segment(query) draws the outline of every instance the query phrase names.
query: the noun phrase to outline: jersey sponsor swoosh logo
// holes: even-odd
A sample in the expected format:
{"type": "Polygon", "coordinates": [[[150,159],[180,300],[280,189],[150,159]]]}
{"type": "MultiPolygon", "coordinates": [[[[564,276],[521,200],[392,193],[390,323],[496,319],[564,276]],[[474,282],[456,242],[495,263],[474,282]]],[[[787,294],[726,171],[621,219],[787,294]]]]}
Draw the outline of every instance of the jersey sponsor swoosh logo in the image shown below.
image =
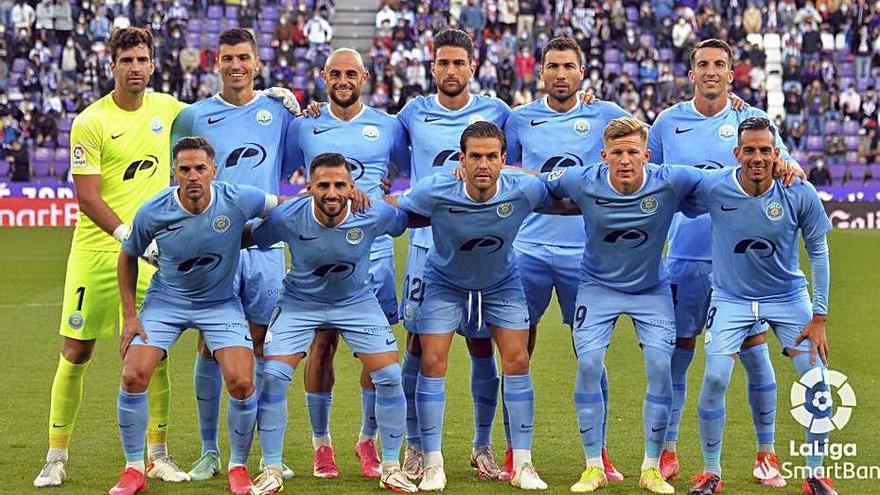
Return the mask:
{"type": "Polygon", "coordinates": [[[432,426],[428,428],[421,428],[421,432],[429,432],[437,429],[437,426],[432,426]]]}
{"type": "Polygon", "coordinates": [[[221,121],[226,119],[226,117],[222,117],[214,119],[213,120],[210,116],[207,121],[209,125],[212,125],[217,123],[221,121]]]}
{"type": "Polygon", "coordinates": [[[523,424],[521,422],[520,428],[523,429],[532,429],[534,426],[534,424],[529,425],[523,424]]]}
{"type": "Polygon", "coordinates": [[[124,424],[126,425],[121,424],[117,425],[120,427],[118,428],[123,428],[123,429],[132,427],[133,425],[134,427],[134,423],[130,423],[132,424],[124,424]]]}
{"type": "Polygon", "coordinates": [[[449,209],[449,213],[466,213],[471,211],[470,209],[464,208],[456,208],[450,207],[449,209]]]}
{"type": "Polygon", "coordinates": [[[306,241],[314,240],[318,238],[318,236],[311,236],[299,235],[299,240],[306,241]]]}
{"type": "Polygon", "coordinates": [[[54,428],[62,428],[67,426],[67,424],[60,424],[53,423],[52,426],[54,428]]]}
{"type": "Polygon", "coordinates": [[[588,427],[590,428],[586,428],[580,429],[580,433],[583,434],[591,431],[595,428],[592,427],[588,427]]]}
{"type": "Polygon", "coordinates": [[[401,433],[396,435],[392,434],[389,435],[390,437],[395,439],[397,438],[401,438],[403,434],[404,433],[401,433]]]}
{"type": "Polygon", "coordinates": [[[214,399],[212,398],[205,398],[198,395],[196,397],[198,401],[211,401],[214,399]]]}
{"type": "Polygon", "coordinates": [[[530,125],[534,127],[534,126],[538,126],[547,122],[549,121],[547,120],[534,120],[534,119],[530,121],[530,125]]]}
{"type": "Polygon", "coordinates": [[[712,442],[708,442],[706,443],[707,447],[713,447],[718,445],[719,443],[720,445],[720,440],[718,441],[712,442]]]}
{"type": "Polygon", "coordinates": [[[391,338],[393,339],[386,339],[385,345],[391,345],[395,343],[396,342],[396,338],[391,338]]]}
{"type": "Polygon", "coordinates": [[[693,130],[693,128],[682,129],[677,126],[676,125],[675,132],[677,134],[679,134],[688,132],[693,130]]]}
{"type": "Polygon", "coordinates": [[[245,336],[245,340],[250,342],[252,339],[251,335],[248,332],[245,336]]]}
{"type": "Polygon", "coordinates": [[[730,207],[722,205],[721,208],[722,211],[733,211],[738,209],[738,207],[730,207]]]}
{"type": "Polygon", "coordinates": [[[614,202],[613,201],[600,198],[596,198],[595,200],[595,204],[598,205],[606,205],[611,204],[614,202]]]}
{"type": "Polygon", "coordinates": [[[167,427],[167,423],[163,424],[159,424],[158,423],[157,428],[161,429],[167,427]]]}
{"type": "Polygon", "coordinates": [[[165,230],[169,231],[169,232],[178,230],[182,228],[184,226],[182,225],[178,225],[174,226],[169,226],[164,229],[165,230]]]}
{"type": "Polygon", "coordinates": [[[235,430],[234,428],[234,432],[236,435],[243,436],[243,437],[247,435],[246,434],[241,432],[236,428],[235,430]]]}
{"type": "Polygon", "coordinates": [[[330,127],[321,129],[315,128],[313,128],[313,135],[319,135],[321,134],[329,131],[334,129],[336,128],[330,127]]]}
{"type": "Polygon", "coordinates": [[[120,137],[126,133],[124,132],[114,135],[111,134],[111,139],[114,140],[120,137]]]}
{"type": "Polygon", "coordinates": [[[662,426],[658,428],[653,427],[651,428],[652,432],[658,432],[663,430],[667,428],[662,426]]]}
{"type": "Polygon", "coordinates": [[[433,117],[435,118],[429,117],[425,117],[424,120],[425,123],[429,123],[441,120],[441,117],[433,117]]]}

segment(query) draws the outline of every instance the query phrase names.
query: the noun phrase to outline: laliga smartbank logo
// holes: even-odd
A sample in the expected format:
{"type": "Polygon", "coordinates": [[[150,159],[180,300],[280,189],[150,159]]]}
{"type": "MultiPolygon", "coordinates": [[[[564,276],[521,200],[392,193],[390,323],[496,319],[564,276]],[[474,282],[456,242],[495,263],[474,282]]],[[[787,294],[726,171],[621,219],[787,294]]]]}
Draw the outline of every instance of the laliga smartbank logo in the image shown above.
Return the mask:
{"type": "Polygon", "coordinates": [[[829,433],[835,429],[841,430],[846,426],[850,419],[853,409],[857,404],[855,392],[847,381],[847,376],[842,373],[817,367],[810,370],[802,376],[800,380],[792,384],[790,395],[792,408],[790,412],[797,422],[815,434],[829,433]],[[831,388],[833,388],[839,398],[839,405],[832,408],[834,402],[831,388]]]}

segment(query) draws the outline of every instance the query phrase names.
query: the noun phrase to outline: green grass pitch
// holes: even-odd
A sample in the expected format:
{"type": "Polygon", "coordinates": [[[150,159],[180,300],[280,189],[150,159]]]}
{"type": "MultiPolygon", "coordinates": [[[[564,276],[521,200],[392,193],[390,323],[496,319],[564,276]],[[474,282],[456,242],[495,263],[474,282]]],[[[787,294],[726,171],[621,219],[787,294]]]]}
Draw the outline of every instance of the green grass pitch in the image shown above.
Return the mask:
{"type": "MultiPolygon", "coordinates": [[[[31,484],[45,454],[48,398],[61,340],[57,334],[66,260],[72,229],[1,229],[0,234],[0,330],[3,342],[0,359],[6,369],[3,386],[6,396],[0,403],[2,426],[0,437],[0,493],[36,493],[31,484]]],[[[834,442],[857,443],[858,456],[841,459],[863,466],[880,466],[878,359],[880,352],[876,315],[880,277],[880,231],[836,231],[831,234],[832,270],[831,314],[828,327],[831,346],[831,367],[847,374],[859,400],[848,427],[832,436],[834,442]]],[[[583,459],[572,403],[575,364],[568,333],[553,302],[541,326],[533,367],[537,404],[533,460],[553,493],[566,493],[579,474],[583,459]]],[[[99,343],[86,380],[85,396],[71,448],[67,482],[61,489],[46,489],[48,493],[86,494],[103,493],[115,482],[123,461],[117,429],[115,403],[121,365],[115,340],[99,343]]],[[[331,426],[342,476],[334,481],[317,480],[311,476],[311,451],[301,372],[297,372],[290,394],[290,417],[285,456],[298,476],[286,485],[288,493],[376,493],[377,483],[360,478],[353,450],[360,419],[357,363],[343,344],[337,358],[337,380],[331,426]]],[[[628,479],[601,491],[610,494],[644,493],[636,487],[643,448],[641,413],[645,383],[642,360],[629,319],[623,319],[616,329],[608,356],[611,397],[608,444],[610,455],[628,479]]],[[[450,493],[508,493],[514,490],[504,483],[478,481],[467,464],[472,430],[468,357],[462,342],[458,338],[450,357],[444,445],[450,493]]],[[[754,436],[748,409],[743,369],[737,367],[728,397],[728,417],[724,452],[725,492],[739,494],[800,493],[800,480],[781,490],[760,487],[750,481],[754,454],[754,436]]],[[[171,454],[185,467],[198,456],[199,448],[192,381],[195,334],[188,331],[171,352],[173,403],[169,442],[171,454]]],[[[777,449],[782,459],[800,465],[803,459],[789,455],[789,442],[802,440],[802,430],[789,414],[789,388],[795,378],[792,365],[778,353],[778,343],[771,339],[779,390],[777,449]]],[[[690,373],[690,386],[679,446],[683,475],[688,476],[701,468],[695,409],[703,362],[701,350],[690,373]]],[[[210,481],[177,485],[151,481],[150,492],[156,494],[226,493],[225,476],[210,481]]],[[[880,480],[840,482],[841,494],[880,494],[880,480]]],[[[405,242],[397,240],[398,277],[402,279],[405,242]]],[[[495,445],[504,448],[499,409],[495,430],[495,445]]],[[[260,446],[255,442],[250,465],[256,471],[260,446]]],[[[687,480],[674,482],[678,493],[687,493],[687,480]]],[[[225,426],[221,427],[221,448],[225,448],[225,426]]]]}

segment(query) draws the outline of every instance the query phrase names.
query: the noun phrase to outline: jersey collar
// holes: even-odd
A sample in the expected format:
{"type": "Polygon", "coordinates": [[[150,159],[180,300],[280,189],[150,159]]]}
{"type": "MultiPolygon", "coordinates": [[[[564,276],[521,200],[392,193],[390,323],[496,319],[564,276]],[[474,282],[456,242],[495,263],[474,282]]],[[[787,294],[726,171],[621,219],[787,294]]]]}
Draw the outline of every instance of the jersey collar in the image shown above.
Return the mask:
{"type": "Polygon", "coordinates": [[[499,177],[496,183],[496,192],[493,197],[483,202],[478,201],[470,196],[467,190],[465,181],[461,181],[462,186],[462,190],[465,197],[471,201],[478,204],[483,204],[488,203],[496,199],[500,194],[502,190],[503,186],[503,181],[501,180],[501,176],[499,173],[499,177]]]}
{"type": "Polygon", "coordinates": [[[564,112],[559,112],[553,109],[549,105],[548,100],[549,96],[545,95],[541,100],[545,109],[551,113],[555,114],[564,115],[575,112],[581,107],[581,102],[578,98],[577,104],[570,109],[564,112]]]}
{"type": "Polygon", "coordinates": [[[742,193],[745,197],[750,198],[760,198],[769,195],[773,190],[776,186],[776,182],[775,178],[770,188],[769,188],[763,193],[757,196],[752,196],[743,189],[742,185],[738,179],[742,169],[741,165],[734,168],[733,169],[730,176],[736,187],[738,191],[742,193]]]}
{"type": "Polygon", "coordinates": [[[455,110],[450,109],[446,107],[440,103],[438,95],[436,94],[433,95],[436,105],[440,108],[447,112],[454,113],[463,111],[471,105],[475,99],[473,94],[468,93],[468,100],[466,104],[462,108],[455,110]]]}
{"type": "Polygon", "coordinates": [[[252,104],[257,101],[263,96],[262,92],[255,90],[254,96],[251,100],[240,107],[231,103],[227,101],[221,96],[221,92],[215,93],[214,98],[222,104],[228,107],[235,108],[239,108],[246,107],[252,104]]]}
{"type": "Polygon", "coordinates": [[[648,178],[648,171],[646,166],[643,175],[643,179],[641,184],[638,189],[629,194],[624,194],[618,191],[613,185],[610,179],[610,167],[605,163],[606,170],[607,172],[605,178],[607,184],[612,191],[618,195],[627,197],[636,195],[643,190],[647,182],[648,178]]]}
{"type": "Polygon", "coordinates": [[[727,100],[727,102],[724,108],[716,114],[712,116],[707,116],[698,111],[695,105],[695,99],[693,98],[688,101],[690,109],[698,116],[705,118],[713,118],[721,115],[728,111],[731,107],[730,97],[727,100]]]}
{"type": "Polygon", "coordinates": [[[180,186],[175,186],[172,192],[175,201],[180,208],[188,215],[192,217],[199,216],[203,214],[210,209],[214,202],[217,195],[217,189],[214,183],[212,181],[211,186],[211,197],[209,203],[206,207],[201,213],[197,214],[191,212],[184,206],[180,200],[179,196],[179,192],[180,186]]]}
{"type": "Polygon", "coordinates": [[[333,119],[339,122],[344,123],[351,123],[355,121],[363,115],[366,111],[368,107],[366,104],[362,104],[362,107],[360,111],[348,121],[345,121],[336,116],[330,109],[329,104],[327,107],[327,114],[333,119]]]}
{"type": "Polygon", "coordinates": [[[325,229],[338,228],[347,220],[351,213],[351,204],[349,200],[346,210],[345,215],[342,221],[334,227],[328,227],[318,220],[315,213],[315,208],[317,208],[314,197],[311,197],[309,204],[309,209],[312,218],[316,224],[320,227],[325,229]]]}

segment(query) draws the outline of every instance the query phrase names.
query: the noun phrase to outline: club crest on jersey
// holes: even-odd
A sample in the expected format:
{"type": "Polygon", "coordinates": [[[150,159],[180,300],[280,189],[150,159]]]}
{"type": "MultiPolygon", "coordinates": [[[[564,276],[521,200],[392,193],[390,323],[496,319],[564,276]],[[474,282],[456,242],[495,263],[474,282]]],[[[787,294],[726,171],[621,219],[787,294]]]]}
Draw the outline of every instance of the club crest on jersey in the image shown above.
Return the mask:
{"type": "Polygon", "coordinates": [[[87,167],[86,151],[83,145],[78,143],[74,145],[72,152],[72,167],[76,168],[87,167]]]}
{"type": "Polygon", "coordinates": [[[256,122],[261,125],[268,125],[272,123],[273,119],[271,112],[265,109],[262,109],[256,113],[256,122]]]}
{"type": "Polygon", "coordinates": [[[513,205],[509,202],[505,202],[497,205],[496,211],[497,215],[501,218],[506,218],[510,216],[513,212],[513,205]]]}
{"type": "Polygon", "coordinates": [[[84,323],[84,319],[83,315],[79,312],[74,312],[69,316],[68,320],[68,324],[71,329],[75,330],[79,330],[83,327],[84,323]]]}
{"type": "Polygon", "coordinates": [[[725,124],[719,128],[719,137],[725,140],[731,140],[735,135],[735,128],[729,124],[725,124]]]}
{"type": "Polygon", "coordinates": [[[783,208],[781,204],[777,202],[773,202],[766,207],[765,213],[768,219],[775,221],[779,220],[783,217],[784,213],[783,208]]]}
{"type": "Polygon", "coordinates": [[[468,124],[472,124],[476,122],[485,121],[486,119],[482,117],[483,116],[477,114],[471,117],[470,118],[468,124]]]}
{"type": "Polygon", "coordinates": [[[220,215],[215,217],[212,224],[213,230],[218,233],[222,233],[226,232],[229,228],[231,223],[229,218],[224,215],[220,215]]]}
{"type": "Polygon", "coordinates": [[[584,136],[588,134],[591,129],[590,125],[588,121],[584,119],[576,119],[573,125],[573,129],[576,134],[580,136],[584,136]]]}
{"type": "Polygon", "coordinates": [[[548,182],[549,181],[555,181],[559,179],[563,176],[567,169],[565,168],[560,168],[549,173],[547,177],[548,182]]]}
{"type": "Polygon", "coordinates": [[[651,196],[642,199],[640,203],[640,207],[641,211],[647,214],[655,214],[658,208],[658,203],[655,197],[651,196]]]}
{"type": "Polygon", "coordinates": [[[364,127],[362,131],[362,135],[366,140],[371,141],[376,141],[379,137],[379,131],[377,127],[372,125],[369,125],[364,127]]]}
{"type": "Polygon", "coordinates": [[[346,241],[350,244],[355,245],[361,242],[363,238],[363,231],[359,228],[354,228],[347,231],[346,236],[346,241]]]}
{"type": "Polygon", "coordinates": [[[153,117],[150,123],[150,127],[152,131],[154,134],[158,134],[164,129],[164,125],[159,117],[153,117]]]}

